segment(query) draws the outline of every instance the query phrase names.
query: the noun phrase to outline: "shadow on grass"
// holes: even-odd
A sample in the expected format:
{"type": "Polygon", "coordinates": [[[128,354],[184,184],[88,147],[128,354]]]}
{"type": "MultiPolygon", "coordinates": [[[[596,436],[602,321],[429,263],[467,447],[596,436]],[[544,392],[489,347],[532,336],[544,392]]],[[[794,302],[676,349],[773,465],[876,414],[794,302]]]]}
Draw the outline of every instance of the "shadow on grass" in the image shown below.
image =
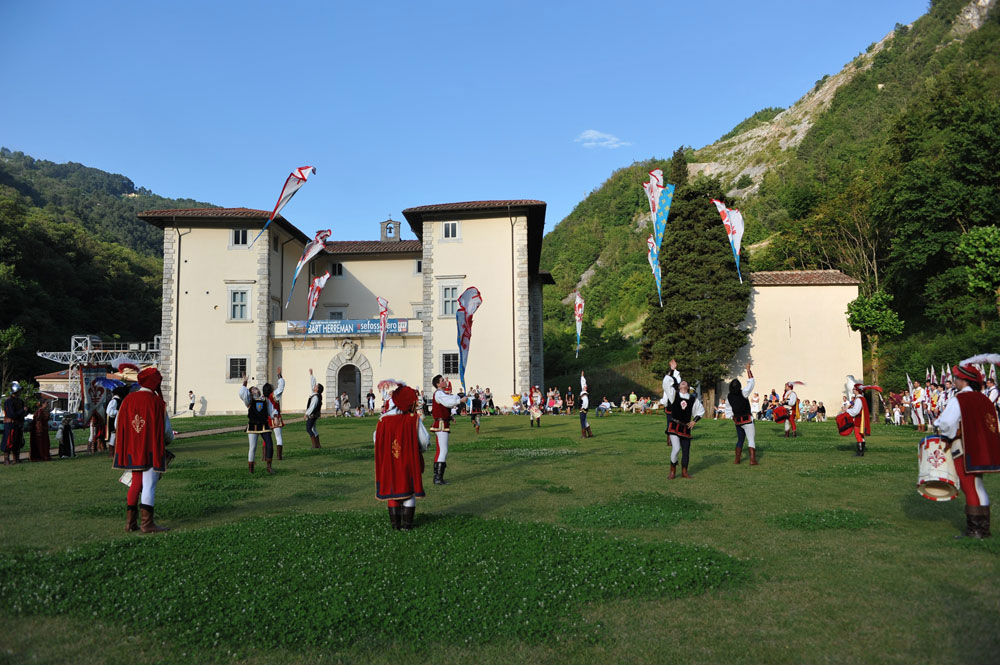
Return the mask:
{"type": "Polygon", "coordinates": [[[960,531],[965,529],[965,516],[960,506],[964,505],[960,498],[949,502],[941,502],[928,500],[919,495],[915,488],[901,497],[901,505],[903,512],[909,519],[933,522],[942,522],[950,524],[960,531]],[[953,503],[960,507],[957,511],[951,507],[943,504],[953,503]]]}

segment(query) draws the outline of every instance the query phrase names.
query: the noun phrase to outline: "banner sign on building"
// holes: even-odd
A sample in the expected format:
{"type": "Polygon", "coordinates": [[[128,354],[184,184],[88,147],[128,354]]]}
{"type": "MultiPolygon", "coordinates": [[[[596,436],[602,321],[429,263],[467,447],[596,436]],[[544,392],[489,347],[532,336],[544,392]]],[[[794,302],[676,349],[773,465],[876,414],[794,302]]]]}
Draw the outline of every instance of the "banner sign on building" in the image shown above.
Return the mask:
{"type": "MultiPolygon", "coordinates": [[[[343,336],[379,336],[381,332],[381,321],[377,319],[346,320],[287,321],[287,334],[297,334],[343,336]]],[[[390,335],[395,334],[405,334],[409,332],[408,325],[409,319],[386,319],[386,333],[390,335]]]]}

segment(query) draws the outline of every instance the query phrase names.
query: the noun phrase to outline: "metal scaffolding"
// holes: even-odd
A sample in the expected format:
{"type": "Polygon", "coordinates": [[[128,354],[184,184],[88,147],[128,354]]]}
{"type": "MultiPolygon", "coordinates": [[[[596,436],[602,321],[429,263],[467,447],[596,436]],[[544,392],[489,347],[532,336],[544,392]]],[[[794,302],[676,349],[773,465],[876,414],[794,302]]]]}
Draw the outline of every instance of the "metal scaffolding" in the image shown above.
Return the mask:
{"type": "Polygon", "coordinates": [[[139,367],[158,364],[160,355],[160,335],[155,336],[152,342],[133,343],[102,342],[99,337],[91,335],[76,335],[71,338],[70,351],[53,352],[47,351],[35,352],[39,357],[69,366],[67,382],[68,412],[75,412],[79,409],[82,397],[81,391],[80,368],[87,366],[107,366],[114,367],[123,362],[133,363],[139,367]]]}

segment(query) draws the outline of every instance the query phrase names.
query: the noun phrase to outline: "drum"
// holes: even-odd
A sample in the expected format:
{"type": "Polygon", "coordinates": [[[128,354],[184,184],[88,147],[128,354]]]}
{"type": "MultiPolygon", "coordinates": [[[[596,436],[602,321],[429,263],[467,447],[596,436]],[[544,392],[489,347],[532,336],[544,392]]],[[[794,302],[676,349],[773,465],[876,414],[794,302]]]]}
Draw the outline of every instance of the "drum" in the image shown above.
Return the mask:
{"type": "Polygon", "coordinates": [[[775,423],[782,423],[788,420],[789,416],[789,411],[787,407],[782,405],[775,408],[773,412],[773,418],[775,423]]]}
{"type": "Polygon", "coordinates": [[[930,500],[939,501],[947,501],[956,498],[958,494],[958,478],[951,452],[945,450],[945,442],[938,436],[929,436],[924,438],[918,446],[918,462],[919,470],[917,488],[920,495],[930,500]]]}
{"type": "Polygon", "coordinates": [[[854,419],[846,412],[841,412],[836,418],[836,422],[838,427],[838,431],[841,436],[847,436],[853,433],[854,429],[854,419]]]}

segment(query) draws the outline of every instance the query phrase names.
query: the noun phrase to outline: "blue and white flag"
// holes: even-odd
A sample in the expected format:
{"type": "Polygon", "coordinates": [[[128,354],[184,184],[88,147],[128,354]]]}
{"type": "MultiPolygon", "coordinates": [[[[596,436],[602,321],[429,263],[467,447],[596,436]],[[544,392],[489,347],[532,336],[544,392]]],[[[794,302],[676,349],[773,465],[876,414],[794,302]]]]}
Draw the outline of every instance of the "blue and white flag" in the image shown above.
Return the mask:
{"type": "MultiPolygon", "coordinates": [[[[643,184],[649,203],[654,227],[653,244],[650,248],[649,260],[654,272],[658,293],[661,294],[661,278],[659,264],[659,252],[664,238],[666,225],[675,188],[673,184],[664,185],[662,170],[656,169],[649,172],[650,180],[643,184]],[[655,266],[652,265],[655,257],[655,266]]],[[[662,295],[660,295],[660,304],[662,308],[662,295]]]]}

